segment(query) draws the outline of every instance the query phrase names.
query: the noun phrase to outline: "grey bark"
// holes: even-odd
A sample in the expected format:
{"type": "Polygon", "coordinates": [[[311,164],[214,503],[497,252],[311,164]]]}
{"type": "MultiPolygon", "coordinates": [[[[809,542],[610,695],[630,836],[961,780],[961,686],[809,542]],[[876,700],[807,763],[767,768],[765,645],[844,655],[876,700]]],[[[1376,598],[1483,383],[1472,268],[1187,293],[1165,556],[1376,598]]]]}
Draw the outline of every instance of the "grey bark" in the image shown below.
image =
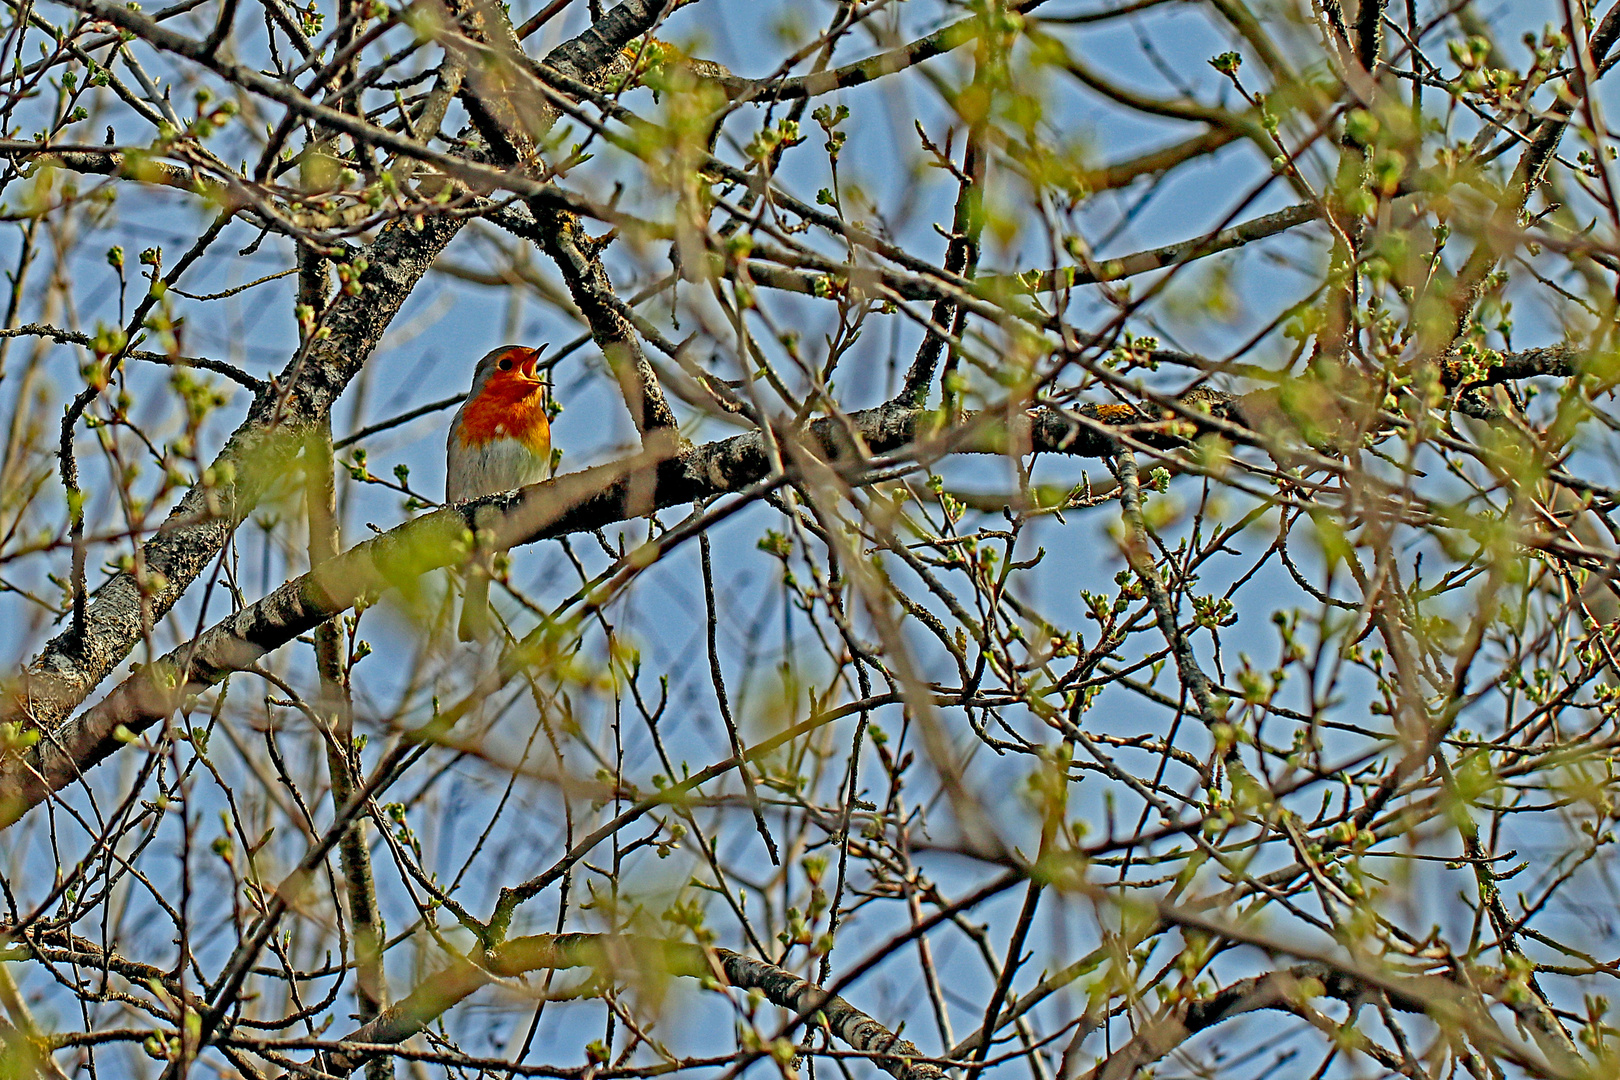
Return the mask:
{"type": "MultiPolygon", "coordinates": [[[[778,1007],[812,1017],[812,1022],[853,1048],[873,1055],[875,1064],[898,1080],[942,1080],[945,1074],[939,1066],[922,1060],[921,1050],[842,998],[828,993],[780,967],[729,950],[661,940],[574,933],[513,939],[472,959],[458,959],[450,968],[424,980],[413,993],[344,1039],[343,1043],[382,1046],[397,1044],[418,1033],[443,1012],[495,978],[521,976],[529,971],[588,966],[611,974],[695,977],[742,989],[757,990],[778,1007]]],[[[347,1074],[384,1051],[355,1050],[328,1055],[327,1068],[340,1075],[347,1074]]]]}
{"type": "MultiPolygon", "coordinates": [[[[653,449],[629,459],[562,476],[515,492],[474,500],[428,514],[363,543],[281,587],[130,677],[96,706],[49,733],[25,757],[0,760],[0,829],[119,748],[118,727],[137,733],[168,718],[190,694],[196,694],[353,605],[399,583],[465,559],[469,534],[476,527],[493,529],[495,545],[501,549],[596,528],[665,508],[738,491],[769,476],[772,461],[763,433],[754,431],[698,447],[653,449]]],[[[941,437],[929,429],[934,413],[904,404],[892,403],[849,417],[869,453],[890,454],[930,435],[930,454],[961,452],[1001,453],[1007,449],[1006,425],[997,417],[971,417],[941,437]]],[[[1114,442],[1101,423],[1119,408],[1087,409],[1094,427],[1047,408],[1030,417],[1033,450],[1096,457],[1107,455],[1114,442]]],[[[862,457],[840,423],[824,417],[799,433],[817,457],[850,470],[858,483],[862,457]]],[[[1220,403],[1225,397],[1200,391],[1202,398],[1220,403]]],[[[1139,422],[1147,417],[1127,414],[1124,422],[1139,422]]]]}
{"type": "MultiPolygon", "coordinates": [[[[369,266],[361,277],[362,293],[338,301],[330,317],[331,337],[313,344],[306,356],[294,358],[273,384],[257,394],[247,414],[208,469],[216,482],[197,484],[175,506],[158,532],[143,544],[147,597],[153,621],[161,619],[221,549],[267,488],[294,458],[302,435],[317,418],[324,416],[373,350],[409,293],[463,223],[459,218],[426,219],[421,233],[405,222],[392,222],[366,252],[369,266]]],[[[5,711],[6,719],[23,719],[50,732],[141,640],[142,582],[123,572],[103,583],[87,610],[83,635],[69,628],[51,640],[30,665],[5,711]]]]}
{"type": "MultiPolygon", "coordinates": [[[[217,482],[193,488],[171,512],[160,531],[143,545],[144,584],[128,573],[115,576],[103,585],[87,609],[83,634],[70,628],[50,641],[20,679],[12,696],[0,706],[0,719],[24,721],[52,735],[65,718],[141,640],[143,588],[152,620],[161,619],[224,546],[233,530],[252,510],[270,482],[287,466],[310,427],[322,418],[364,364],[399,308],[466,220],[459,216],[427,216],[420,231],[407,222],[392,222],[365,252],[368,263],[359,295],[339,297],[327,321],[331,337],[314,343],[306,355],[294,358],[272,385],[257,395],[247,415],[209,468],[217,482]]],[[[584,80],[621,67],[620,47],[651,26],[664,7],[660,0],[625,0],[577,38],[554,49],[546,62],[584,80]]],[[[198,43],[163,30],[161,46],[187,56],[198,43]]],[[[141,20],[140,30],[150,30],[141,17],[121,8],[103,13],[93,1],[79,5],[98,14],[141,20]]],[[[341,129],[348,118],[339,115],[333,125],[341,129]]]]}
{"type": "MultiPolygon", "coordinates": [[[[137,733],[164,720],[193,696],[359,602],[415,577],[463,561],[474,528],[492,529],[494,545],[503,549],[610,525],[658,510],[744,490],[771,475],[772,459],[764,433],[753,431],[699,446],[656,446],[628,459],[561,476],[530,487],[442,508],[367,540],[216,624],[197,638],[134,674],[95,706],[43,739],[24,756],[0,759],[0,828],[4,828],[119,748],[118,727],[137,733]]],[[[937,413],[898,400],[837,420],[823,417],[786,436],[800,438],[807,450],[861,484],[866,453],[932,459],[950,453],[1006,453],[1011,420],[1017,418],[1026,451],[1101,458],[1118,452],[1114,428],[1129,427],[1137,445],[1184,446],[1184,438],[1149,425],[1161,417],[1116,402],[1068,411],[1042,408],[1016,418],[1000,415],[966,415],[950,430],[936,430],[937,413]]],[[[1183,421],[1206,417],[1209,425],[1228,438],[1271,443],[1242,426],[1269,431],[1278,421],[1266,390],[1240,398],[1199,387],[1177,404],[1183,421]]],[[[1441,367],[1441,381],[1451,387],[1464,378],[1484,383],[1574,370],[1578,359],[1566,348],[1555,346],[1506,355],[1483,372],[1449,362],[1441,367]]]]}

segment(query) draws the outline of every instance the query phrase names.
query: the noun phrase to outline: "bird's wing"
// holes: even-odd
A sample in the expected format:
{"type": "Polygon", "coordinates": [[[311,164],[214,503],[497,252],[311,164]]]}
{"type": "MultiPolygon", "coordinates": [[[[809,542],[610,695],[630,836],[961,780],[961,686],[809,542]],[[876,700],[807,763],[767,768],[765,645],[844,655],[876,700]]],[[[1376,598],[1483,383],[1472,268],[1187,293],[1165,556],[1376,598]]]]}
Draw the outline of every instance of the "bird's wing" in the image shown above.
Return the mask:
{"type": "Polygon", "coordinates": [[[471,490],[469,473],[473,452],[469,449],[458,445],[458,433],[461,427],[463,408],[457,411],[447,434],[447,464],[445,498],[446,503],[459,501],[483,493],[471,490]]]}

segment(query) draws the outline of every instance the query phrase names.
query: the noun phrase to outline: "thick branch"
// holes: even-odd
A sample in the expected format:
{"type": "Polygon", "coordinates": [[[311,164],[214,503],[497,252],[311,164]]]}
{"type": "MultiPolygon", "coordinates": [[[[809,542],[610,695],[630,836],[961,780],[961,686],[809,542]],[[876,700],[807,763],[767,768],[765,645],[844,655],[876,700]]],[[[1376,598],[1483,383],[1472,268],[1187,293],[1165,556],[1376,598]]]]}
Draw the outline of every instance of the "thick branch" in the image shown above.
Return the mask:
{"type": "MultiPolygon", "coordinates": [[[[573,473],[517,491],[466,502],[425,515],[359,545],[321,567],[287,583],[131,677],[94,707],[19,758],[0,761],[0,829],[122,746],[114,734],[120,725],[135,733],[165,720],[189,695],[197,694],[355,604],[422,574],[461,562],[473,524],[493,530],[495,545],[503,549],[614,524],[661,509],[740,491],[770,475],[772,460],[763,434],[753,431],[704,445],[651,447],[632,458],[573,473]]],[[[811,423],[798,435],[819,459],[845,471],[852,483],[863,481],[863,459],[847,433],[853,428],[870,454],[1006,453],[1010,445],[1004,416],[965,415],[957,427],[939,432],[934,411],[895,402],[848,416],[848,425],[825,417],[811,423]]],[[[1050,408],[1028,414],[1028,451],[1103,458],[1118,448],[1108,425],[1130,426],[1137,443],[1173,447],[1184,441],[1174,434],[1141,427],[1152,415],[1122,404],[1079,408],[1091,423],[1079,423],[1050,408]]],[[[1551,347],[1501,357],[1498,368],[1530,374],[1566,374],[1574,370],[1573,354],[1551,347]]],[[[1188,397],[1218,420],[1243,422],[1245,410],[1264,417],[1266,390],[1242,400],[1201,388],[1188,397]]],[[[1483,376],[1460,364],[1442,369],[1442,382],[1483,376]]]]}
{"type": "MultiPolygon", "coordinates": [[[[392,222],[366,252],[368,264],[358,295],[337,298],[325,323],[331,335],[292,360],[271,390],[260,394],[209,470],[216,483],[194,487],[170,514],[161,532],[143,545],[144,584],[124,573],[108,581],[88,608],[84,634],[67,631],[51,641],[28,670],[16,695],[0,712],[6,718],[22,718],[50,731],[126,656],[140,638],[143,587],[153,620],[161,618],[221,548],[300,444],[311,423],[324,416],[372,352],[399,307],[467,219],[458,215],[428,216],[419,230],[407,222],[392,222]]],[[[617,49],[650,26],[663,7],[659,0],[626,0],[580,37],[553,50],[546,62],[582,78],[620,61],[617,49]]],[[[255,90],[269,82],[280,100],[290,88],[212,56],[196,54],[198,43],[155,25],[127,8],[84,0],[81,8],[140,34],[155,44],[205,64],[255,90]]],[[[310,112],[335,129],[365,138],[372,126],[321,105],[310,112]]]]}
{"type": "Polygon", "coordinates": [[[69,629],[52,640],[30,666],[15,698],[4,707],[8,718],[20,716],[50,732],[140,640],[143,587],[153,620],[160,619],[221,549],[234,529],[296,454],[299,437],[315,419],[324,416],[375,347],[393,317],[432,262],[461,227],[463,218],[427,218],[420,233],[408,223],[393,222],[371,246],[359,296],[340,298],[327,320],[332,335],[292,360],[277,381],[277,388],[262,391],[208,470],[213,482],[195,485],[169,514],[161,530],[143,545],[144,583],[124,572],[104,583],[87,609],[84,634],[69,629]]]}
{"type": "MultiPolygon", "coordinates": [[[[199,692],[362,600],[419,575],[462,561],[476,510],[489,506],[500,512],[495,520],[477,517],[479,527],[493,528],[495,545],[501,549],[620,522],[660,509],[741,490],[768,475],[772,463],[764,437],[757,430],[696,448],[657,447],[630,459],[574,473],[511,493],[468,502],[423,516],[364,543],[281,587],[129,678],[99,704],[38,743],[24,760],[13,758],[0,762],[0,828],[7,824],[122,746],[115,734],[120,725],[137,733],[167,718],[188,696],[199,692]]],[[[914,443],[935,414],[923,409],[892,404],[849,417],[872,454],[890,454],[914,443]]],[[[1044,409],[1031,418],[1032,450],[1100,457],[1110,452],[1111,438],[1044,409]]],[[[822,418],[801,435],[820,459],[859,470],[859,454],[838,422],[822,418]]],[[[1002,453],[1009,443],[1001,425],[971,417],[941,442],[940,451],[1002,453]]],[[[1139,423],[1142,417],[1123,409],[1122,422],[1139,423]]],[[[1122,411],[1106,407],[1096,415],[1112,416],[1122,411]]],[[[195,528],[221,528],[216,521],[195,528]]]]}
{"type": "MultiPolygon", "coordinates": [[[[944,267],[948,273],[972,278],[977,266],[983,218],[984,192],[988,157],[984,145],[985,132],[982,122],[971,127],[964,155],[958,194],[944,267]]],[[[902,397],[918,404],[924,403],[947,335],[960,338],[966,313],[950,300],[938,300],[933,307],[929,321],[938,331],[926,334],[904,380],[902,397]]],[[[957,359],[954,352],[948,362],[947,373],[957,359]]],[[[951,392],[947,387],[945,401],[953,401],[951,392]]]]}
{"type": "Polygon", "coordinates": [[[602,247],[586,235],[577,215],[553,208],[533,199],[529,207],[536,220],[536,239],[557,265],[569,287],[574,301],[586,318],[594,338],[619,383],[637,430],[645,438],[650,432],[674,432],[678,425],[642,347],[635,327],[623,313],[600,257],[602,247]]]}
{"type": "MultiPolygon", "coordinates": [[[[650,938],[628,938],[576,933],[517,938],[481,955],[477,963],[463,958],[424,981],[417,989],[372,1022],[357,1029],[344,1041],[365,1044],[396,1044],[418,1033],[440,1015],[494,979],[516,977],[532,971],[588,966],[602,972],[656,977],[669,975],[712,980],[745,990],[759,990],[771,1003],[797,1014],[819,1013],[830,1033],[858,1051],[874,1054],[875,1063],[897,1080],[943,1080],[942,1068],[921,1060],[922,1051],[840,997],[830,995],[780,967],[721,948],[713,949],[650,938]]],[[[328,1069],[341,1075],[354,1071],[375,1053],[360,1051],[328,1055],[328,1069]]]]}
{"type": "MultiPolygon", "coordinates": [[[[678,425],[639,342],[635,326],[622,311],[600,256],[606,241],[593,241],[585,232],[578,215],[555,205],[555,200],[539,197],[527,201],[534,227],[523,235],[542,248],[558,267],[620,386],[638,432],[645,437],[651,432],[675,432],[678,425]]],[[[484,54],[464,57],[470,76],[463,96],[478,127],[504,164],[528,168],[536,156],[536,138],[549,127],[557,112],[544,95],[533,94],[533,80],[509,23],[501,11],[451,1],[450,6],[464,30],[483,46],[484,54]]],[[[450,40],[446,47],[463,47],[471,43],[450,40]]]]}

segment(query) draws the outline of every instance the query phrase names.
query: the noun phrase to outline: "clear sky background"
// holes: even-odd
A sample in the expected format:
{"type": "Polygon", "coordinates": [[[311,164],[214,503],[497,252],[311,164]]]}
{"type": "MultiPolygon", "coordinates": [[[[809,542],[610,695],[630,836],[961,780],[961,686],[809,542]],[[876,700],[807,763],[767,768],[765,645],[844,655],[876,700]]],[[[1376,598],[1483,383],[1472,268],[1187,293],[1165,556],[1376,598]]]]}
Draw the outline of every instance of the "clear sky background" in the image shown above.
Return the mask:
{"type": "MultiPolygon", "coordinates": [[[[334,415],[337,436],[466,389],[475,359],[505,341],[559,346],[580,334],[580,326],[528,292],[434,276],[417,291],[334,415]]],[[[855,112],[842,177],[871,197],[883,227],[915,253],[941,259],[956,183],[926,163],[912,120],[939,139],[951,120],[926,80],[907,76],[835,95],[855,112]]],[[[1188,351],[1225,356],[1311,288],[1326,256],[1320,226],[1306,226],[1188,271],[1130,327],[1188,351]]],[[[696,764],[727,755],[702,657],[702,596],[695,545],[650,571],[614,612],[616,627],[642,647],[649,670],[673,672],[667,733],[675,750],[696,764]]],[[[785,619],[776,561],[754,547],[776,512],[758,505],[713,531],[723,661],[738,674],[736,711],[755,738],[774,721],[772,666],[785,656],[783,640],[806,634],[802,620],[785,619]]],[[[1228,222],[1270,169],[1250,144],[1236,142],[1198,165],[1095,201],[1081,220],[1098,256],[1111,257],[1201,235],[1228,222]]],[[[1086,61],[1128,85],[1163,97],[1189,91],[1208,104],[1232,96],[1207,59],[1241,45],[1197,3],[1169,3],[1134,19],[1060,30],[1086,61]]],[[[172,261],[212,215],[186,196],[152,192],[122,197],[101,228],[83,238],[73,273],[80,306],[67,321],[86,331],[118,317],[117,278],[102,256],[115,243],[131,254],[157,244],[172,261]]],[[[280,370],[297,346],[289,277],[213,304],[180,303],[186,352],[230,361],[263,378],[280,370]]],[[[1044,546],[1048,559],[1022,586],[1049,617],[1082,627],[1080,589],[1106,590],[1124,563],[1110,534],[1119,512],[1111,505],[1044,521],[1029,532],[1022,555],[1044,546]]],[[[661,35],[742,75],[759,76],[761,60],[782,54],[782,28],[797,23],[796,41],[829,16],[831,4],[706,0],[673,16],[661,35]]],[[[554,377],[564,410],[554,428],[565,471],[617,458],[635,441],[624,407],[593,345],[560,362],[554,377]]],[[[1189,124],[1143,121],[1054,76],[1049,136],[1082,145],[1093,163],[1117,161],[1191,133],[1189,124]]],[[[919,331],[902,316],[876,318],[838,378],[847,407],[860,408],[883,401],[918,345],[919,331]]],[[[391,714],[407,680],[415,633],[385,606],[364,619],[377,656],[358,667],[356,691],[361,717],[391,714]]],[[[367,441],[370,469],[381,477],[404,464],[415,489],[435,499],[442,494],[447,409],[367,441]]],[[[289,268],[292,250],[274,236],[246,255],[255,230],[236,223],[179,285],[187,292],[216,293],[289,268]]],[[[444,785],[442,832],[425,838],[449,878],[467,853],[464,834],[499,794],[489,775],[469,766],[444,785]]],[[[858,983],[861,1006],[934,1050],[931,1021],[909,962],[858,983]]],[[[1276,656],[1276,633],[1265,619],[1287,578],[1268,570],[1236,596],[1243,619],[1226,640],[1268,667],[1276,656]]],[[[303,567],[303,553],[278,551],[249,520],[239,532],[237,578],[250,601],[303,567]]],[[[514,552],[513,576],[540,603],[560,602],[579,582],[562,546],[548,541],[514,552]]],[[[399,494],[342,479],[345,547],[404,520],[399,494]]],[[[37,610],[13,593],[0,593],[0,663],[14,669],[36,653],[44,637],[37,610]]],[[[516,867],[531,844],[556,845],[557,824],[545,784],[518,792],[529,814],[496,841],[516,867]]],[[[1563,17],[1551,0],[1515,0],[1481,7],[1516,65],[1526,61],[1518,35],[1563,17]]],[[[618,244],[608,262],[624,298],[670,270],[666,250],[618,244]]],[[[962,1003],[983,1002],[989,988],[964,939],[945,934],[937,957],[962,1003]]],[[[1006,272],[1050,265],[1042,233],[1027,228],[1006,243],[989,243],[980,272],[1006,272]]],[[[815,349],[832,324],[824,304],[766,293],[762,303],[815,349]]],[[[948,461],[940,470],[950,484],[970,491],[1008,490],[1015,477],[1005,460],[948,461]]],[[[1561,337],[1562,310],[1528,296],[1516,312],[1515,345],[1545,344],[1561,337]]],[[[915,2],[895,5],[898,23],[875,20],[885,33],[906,41],[961,13],[958,7],[915,2]]],[[[501,263],[493,245],[512,240],[477,226],[456,239],[444,259],[458,267],[485,271],[501,263]]],[[[1029,765],[981,750],[972,777],[993,800],[1020,783],[1029,765]]],[[[1073,958],[1091,930],[1053,918],[1039,929],[1036,954],[1073,958]]],[[[79,387],[80,350],[58,346],[49,352],[47,388],[57,403],[79,387]]],[[[699,1031],[728,1038],[731,1022],[718,999],[686,997],[709,1023],[666,1023],[672,1043],[699,1031]]],[[[559,1006],[540,1036],[541,1053],[582,1043],[564,1015],[598,1016],[599,1005],[559,1006]]],[[[599,196],[627,176],[613,154],[602,154],[568,181],[599,196]]],[[[634,863],[638,890],[651,893],[661,874],[675,890],[689,868],[648,854],[634,863]]],[[[1036,479],[1106,478],[1100,462],[1042,460],[1036,479]]],[[[1239,1024],[1222,1031],[1235,1052],[1287,1053],[1260,1030],[1239,1024]]],[[[1135,734],[1145,721],[1122,694],[1121,705],[1090,714],[1104,730],[1135,734]]],[[[891,925],[855,921],[839,951],[851,963],[891,925]]],[[[1244,220],[1295,201],[1275,182],[1236,215],[1244,220]]],[[[1411,894],[1439,917],[1455,917],[1454,884],[1411,894]]],[[[1051,0],[1040,13],[1051,17],[1107,9],[1108,0],[1051,0]]],[[[551,46],[584,26],[582,9],[553,22],[536,38],[551,46]]],[[[981,871],[940,856],[929,869],[952,888],[981,871]]],[[[784,173],[807,201],[827,177],[804,163],[784,173]]],[[[1080,325],[1101,323],[1105,305],[1083,289],[1070,313],[1080,325]]],[[[239,419],[247,397],[240,389],[209,432],[221,440],[239,419]]],[[[608,562],[591,537],[575,537],[572,549],[594,573],[608,562]]],[[[1205,584],[1234,580],[1251,562],[1237,558],[1210,565],[1205,584]]],[[[954,82],[970,59],[955,54],[930,61],[926,69],[954,82]]],[[[0,265],[13,266],[20,225],[0,225],[0,265]]],[[[703,442],[737,430],[712,420],[690,425],[689,436],[703,442]]],[[[1015,915],[1011,893],[976,916],[999,925],[1015,915]]],[[[1102,787],[1081,785],[1075,798],[1103,820],[1102,787]]],[[[1277,16],[1278,36],[1306,42],[1315,31],[1277,16]]],[[[1191,509],[1200,497],[1197,480],[1181,479],[1172,492],[1191,509]]],[[[621,196],[626,209],[657,212],[633,183],[621,196]]],[[[527,912],[525,929],[549,929],[547,899],[527,912]]],[[[90,521],[111,512],[106,485],[92,492],[90,521]]],[[[287,500],[262,507],[255,516],[300,513],[290,489],[287,500]]],[[[792,153],[815,161],[821,137],[807,120],[808,143],[792,153]]],[[[760,846],[749,829],[724,838],[745,853],[760,846]]],[[[1249,360],[1277,360],[1287,342],[1267,342],[1249,360]]],[[[628,94],[626,104],[656,114],[648,90],[628,94]]],[[[758,110],[747,110],[727,136],[745,138],[758,110]]],[[[651,767],[651,750],[636,730],[628,747],[651,767]]],[[[445,692],[477,668],[471,658],[461,671],[447,670],[445,692]]],[[[534,271],[561,288],[555,271],[536,253],[534,271]]],[[[1613,929],[1605,919],[1590,930],[1612,950],[1613,929]]],[[[959,1035],[979,1022],[965,1003],[957,1020],[959,1035]]],[[[659,299],[643,309],[667,323],[668,305],[659,299]]],[[[179,608],[188,627],[197,614],[194,595],[179,608]]],[[[401,955],[395,978],[408,984],[410,956],[401,955]]],[[[1175,389],[1183,373],[1161,372],[1159,385],[1175,389]]],[[[1594,453],[1590,467],[1613,473],[1613,463],[1594,453]]],[[[609,534],[646,535],[633,522],[609,534]]],[[[538,5],[517,0],[515,21],[538,5]]],[[[12,380],[0,383],[0,400],[17,392],[12,380]]],[[[163,375],[136,370],[133,386],[163,375]]],[[[477,1003],[457,1023],[479,1023],[477,1003]]],[[[516,871],[471,887],[492,889],[516,871]]],[[[1197,754],[1200,732],[1185,735],[1197,754]]]]}

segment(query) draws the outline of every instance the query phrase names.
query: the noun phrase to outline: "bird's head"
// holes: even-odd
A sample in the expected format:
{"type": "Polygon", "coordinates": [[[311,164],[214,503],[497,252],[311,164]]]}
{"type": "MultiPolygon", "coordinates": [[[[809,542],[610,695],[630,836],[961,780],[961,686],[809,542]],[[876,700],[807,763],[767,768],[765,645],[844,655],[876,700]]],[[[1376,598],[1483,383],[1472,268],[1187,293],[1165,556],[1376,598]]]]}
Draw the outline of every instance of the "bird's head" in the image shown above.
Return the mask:
{"type": "Polygon", "coordinates": [[[519,401],[537,393],[545,395],[547,387],[545,377],[539,366],[545,347],[532,348],[516,345],[505,345],[492,350],[479,361],[474,373],[470,396],[476,399],[486,394],[508,401],[519,401]]]}

